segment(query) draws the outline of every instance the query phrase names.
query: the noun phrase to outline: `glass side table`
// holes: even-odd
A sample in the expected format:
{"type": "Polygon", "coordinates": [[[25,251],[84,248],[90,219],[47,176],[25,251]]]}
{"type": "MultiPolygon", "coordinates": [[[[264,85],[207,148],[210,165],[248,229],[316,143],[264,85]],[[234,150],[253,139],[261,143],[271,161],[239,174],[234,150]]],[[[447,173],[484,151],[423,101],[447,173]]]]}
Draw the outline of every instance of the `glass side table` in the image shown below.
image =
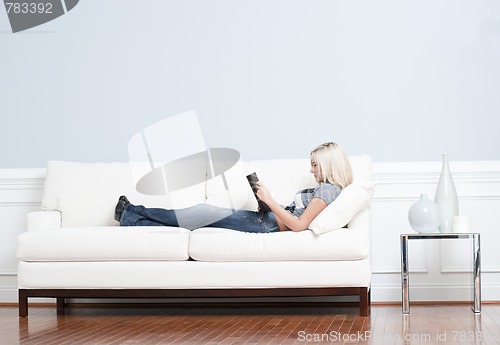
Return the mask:
{"type": "Polygon", "coordinates": [[[400,236],[401,248],[401,269],[402,291],[402,310],[403,314],[409,314],[410,310],[409,301],[409,281],[408,258],[408,244],[409,240],[422,240],[445,239],[471,239],[473,246],[473,276],[474,302],[472,310],[476,313],[480,313],[481,309],[481,274],[480,233],[442,233],[416,234],[403,234],[400,236]]]}

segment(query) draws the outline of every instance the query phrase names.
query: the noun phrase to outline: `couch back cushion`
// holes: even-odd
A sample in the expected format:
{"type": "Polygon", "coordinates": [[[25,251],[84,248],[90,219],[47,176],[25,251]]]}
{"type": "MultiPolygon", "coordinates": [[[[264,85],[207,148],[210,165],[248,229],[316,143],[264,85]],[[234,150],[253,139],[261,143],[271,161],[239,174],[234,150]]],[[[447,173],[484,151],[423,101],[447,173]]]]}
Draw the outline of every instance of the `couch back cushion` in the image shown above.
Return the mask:
{"type": "Polygon", "coordinates": [[[60,161],[48,161],[42,204],[42,209],[60,211],[62,215],[62,226],[105,226],[118,224],[114,219],[114,209],[119,196],[126,195],[130,201],[136,204],[142,204],[152,207],[185,207],[195,203],[203,203],[205,199],[205,185],[201,184],[172,193],[168,196],[160,195],[146,195],[138,193],[135,189],[135,184],[130,163],[87,163],[60,161]]]}

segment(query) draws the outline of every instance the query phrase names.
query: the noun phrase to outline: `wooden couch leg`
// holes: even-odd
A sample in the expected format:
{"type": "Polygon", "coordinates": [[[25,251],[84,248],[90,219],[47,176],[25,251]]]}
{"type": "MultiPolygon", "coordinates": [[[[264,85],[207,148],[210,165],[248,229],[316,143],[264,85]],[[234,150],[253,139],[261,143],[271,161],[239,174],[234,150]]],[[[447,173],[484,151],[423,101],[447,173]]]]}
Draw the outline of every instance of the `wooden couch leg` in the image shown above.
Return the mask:
{"type": "Polygon", "coordinates": [[[19,317],[27,317],[28,315],[28,298],[24,290],[19,290],[18,293],[18,299],[19,313],[19,317]]]}
{"type": "Polygon", "coordinates": [[[57,298],[57,315],[65,315],[65,298],[57,298]]]}
{"type": "Polygon", "coordinates": [[[361,288],[360,289],[360,315],[362,316],[366,316],[370,315],[371,305],[371,292],[369,287],[363,287],[361,288]]]}

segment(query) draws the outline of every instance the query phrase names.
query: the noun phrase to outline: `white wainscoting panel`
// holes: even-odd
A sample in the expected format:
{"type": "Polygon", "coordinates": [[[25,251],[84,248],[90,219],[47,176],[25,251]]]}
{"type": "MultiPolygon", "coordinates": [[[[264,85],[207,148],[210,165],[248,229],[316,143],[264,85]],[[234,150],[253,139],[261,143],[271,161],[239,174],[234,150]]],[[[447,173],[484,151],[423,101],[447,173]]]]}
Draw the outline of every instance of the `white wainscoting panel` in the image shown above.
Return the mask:
{"type": "MultiPolygon", "coordinates": [[[[374,163],[374,179],[377,184],[372,205],[372,301],[377,302],[399,302],[401,298],[400,253],[400,234],[411,232],[407,216],[409,207],[424,193],[433,200],[441,168],[441,162],[398,162],[394,163],[374,163]]],[[[482,296],[485,301],[500,301],[500,251],[497,246],[500,241],[500,161],[451,162],[450,166],[459,196],[460,214],[469,217],[472,232],[479,232],[481,236],[482,262],[482,296]]],[[[409,241],[410,288],[410,301],[456,301],[472,300],[472,247],[468,240],[442,240],[438,241],[409,241]]],[[[45,173],[45,169],[0,169],[0,303],[17,302],[16,275],[16,236],[26,229],[25,214],[40,208],[45,173]]]]}
{"type": "Polygon", "coordinates": [[[45,172],[45,169],[2,169],[0,172],[0,285],[0,302],[17,302],[17,292],[16,288],[17,284],[16,275],[17,268],[16,249],[16,236],[26,230],[26,213],[31,211],[40,209],[45,172]]]}

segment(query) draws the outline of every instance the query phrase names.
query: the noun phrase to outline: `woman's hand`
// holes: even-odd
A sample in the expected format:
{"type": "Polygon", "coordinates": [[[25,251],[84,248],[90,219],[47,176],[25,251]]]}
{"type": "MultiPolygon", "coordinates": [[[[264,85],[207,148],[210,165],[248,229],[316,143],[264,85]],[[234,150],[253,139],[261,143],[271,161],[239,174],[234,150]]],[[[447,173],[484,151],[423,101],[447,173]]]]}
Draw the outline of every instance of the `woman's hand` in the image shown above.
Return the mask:
{"type": "Polygon", "coordinates": [[[266,203],[266,204],[272,200],[273,200],[271,195],[269,191],[261,181],[257,181],[256,185],[258,189],[257,193],[257,197],[262,201],[266,203]]]}
{"type": "Polygon", "coordinates": [[[268,205],[275,215],[277,219],[280,230],[302,231],[308,228],[313,219],[327,206],[326,202],[319,198],[313,198],[312,200],[301,216],[297,218],[292,214],[284,209],[278,202],[274,200],[269,191],[261,181],[257,181],[256,185],[258,189],[257,193],[257,197],[268,205]]]}

